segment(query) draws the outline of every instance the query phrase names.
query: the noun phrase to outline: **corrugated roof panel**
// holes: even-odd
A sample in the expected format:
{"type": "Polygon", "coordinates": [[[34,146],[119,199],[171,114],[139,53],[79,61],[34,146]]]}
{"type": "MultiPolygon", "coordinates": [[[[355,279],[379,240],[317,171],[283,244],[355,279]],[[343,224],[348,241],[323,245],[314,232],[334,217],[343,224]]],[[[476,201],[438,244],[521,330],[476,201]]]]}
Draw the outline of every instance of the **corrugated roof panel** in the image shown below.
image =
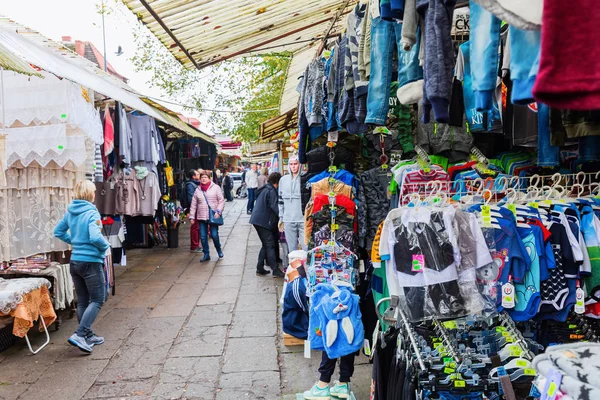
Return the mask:
{"type": "Polygon", "coordinates": [[[295,107],[296,107],[299,99],[299,92],[296,90],[300,81],[299,79],[303,74],[308,65],[314,58],[317,49],[314,47],[302,50],[294,54],[287,73],[286,80],[280,103],[280,113],[282,114],[295,107]]]}
{"type": "MultiPolygon", "coordinates": [[[[308,46],[311,39],[321,39],[339,12],[346,14],[351,11],[357,0],[242,0],[225,2],[217,0],[122,0],[185,67],[191,68],[195,66],[199,68],[233,57],[247,55],[249,51],[268,47],[269,52],[285,50],[295,51],[308,46]]],[[[338,26],[346,20],[342,17],[338,21],[338,26]]]]}
{"type": "Polygon", "coordinates": [[[44,78],[43,76],[33,69],[29,64],[25,62],[17,56],[10,52],[4,45],[0,44],[0,68],[31,76],[36,76],[44,78]]]}

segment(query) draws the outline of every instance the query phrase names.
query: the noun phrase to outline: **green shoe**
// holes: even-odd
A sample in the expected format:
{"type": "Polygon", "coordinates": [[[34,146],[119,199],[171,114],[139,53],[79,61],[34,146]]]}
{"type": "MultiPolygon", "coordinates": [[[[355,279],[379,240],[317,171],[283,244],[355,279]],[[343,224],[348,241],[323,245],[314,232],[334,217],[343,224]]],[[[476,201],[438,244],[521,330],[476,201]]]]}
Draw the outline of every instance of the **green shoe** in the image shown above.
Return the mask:
{"type": "Polygon", "coordinates": [[[339,384],[339,382],[335,382],[337,383],[331,388],[330,392],[333,397],[342,399],[346,399],[350,398],[350,391],[349,386],[347,383],[342,385],[339,384]]]}
{"type": "Polygon", "coordinates": [[[331,399],[330,390],[329,386],[328,386],[324,388],[319,388],[316,383],[309,391],[304,392],[303,396],[305,400],[329,400],[331,399]]]}

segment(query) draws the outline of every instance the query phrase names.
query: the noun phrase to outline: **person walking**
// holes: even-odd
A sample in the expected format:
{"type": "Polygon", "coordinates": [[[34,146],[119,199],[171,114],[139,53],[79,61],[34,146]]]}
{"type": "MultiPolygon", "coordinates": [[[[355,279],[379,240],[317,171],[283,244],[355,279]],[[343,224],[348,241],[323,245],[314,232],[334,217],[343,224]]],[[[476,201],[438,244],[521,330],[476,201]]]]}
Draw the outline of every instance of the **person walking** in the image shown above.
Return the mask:
{"type": "Polygon", "coordinates": [[[291,252],[299,248],[305,249],[304,238],[304,220],[301,197],[301,179],[299,174],[300,166],[299,159],[295,156],[291,156],[288,163],[289,173],[281,178],[279,186],[279,219],[280,217],[279,228],[280,232],[285,232],[286,241],[291,252]]]}
{"type": "MultiPolygon", "coordinates": [[[[200,177],[198,171],[194,169],[188,170],[188,180],[185,184],[185,189],[186,203],[181,206],[188,211],[191,205],[194,194],[200,183],[200,177]]],[[[202,251],[200,247],[200,233],[198,224],[191,224],[190,231],[190,251],[193,252],[198,253],[202,251]]]]}
{"type": "Polygon", "coordinates": [[[245,178],[245,182],[247,187],[248,195],[247,214],[251,214],[253,211],[256,198],[256,191],[258,187],[258,179],[257,164],[253,163],[250,170],[246,172],[245,178]]]}
{"type": "Polygon", "coordinates": [[[264,268],[265,260],[267,265],[271,270],[274,277],[283,277],[286,275],[279,269],[277,259],[279,209],[278,208],[278,192],[277,190],[281,177],[280,173],[275,172],[270,174],[266,185],[262,188],[258,190],[255,210],[250,218],[250,222],[256,230],[261,241],[262,245],[259,255],[257,265],[257,275],[267,275],[269,272],[264,268]]]}
{"type": "Polygon", "coordinates": [[[268,168],[265,167],[261,169],[261,173],[258,177],[258,189],[259,189],[265,186],[268,180],[269,173],[268,168]]]}
{"type": "Polygon", "coordinates": [[[72,246],[70,269],[77,297],[77,316],[79,325],[73,335],[68,339],[68,343],[86,353],[92,353],[92,347],[104,343],[104,338],[96,335],[91,328],[106,298],[105,278],[103,265],[106,252],[111,246],[102,234],[100,214],[94,204],[96,188],[92,181],[79,181],[74,188],[74,201],[68,206],[67,211],[62,220],[55,227],[54,236],[72,246]]]}
{"type": "Polygon", "coordinates": [[[200,185],[196,190],[192,199],[190,209],[190,219],[192,224],[199,224],[200,238],[202,245],[204,256],[200,261],[205,262],[210,260],[210,252],[208,240],[208,232],[209,228],[212,239],[219,258],[223,258],[223,254],[219,237],[219,226],[216,224],[209,224],[210,218],[209,208],[215,213],[215,218],[220,218],[224,209],[225,202],[221,188],[211,181],[208,171],[200,171],[200,185]]]}
{"type": "Polygon", "coordinates": [[[232,192],[234,185],[234,184],[233,180],[228,171],[224,171],[223,184],[223,189],[225,198],[227,202],[229,202],[233,201],[233,197],[232,192]]]}

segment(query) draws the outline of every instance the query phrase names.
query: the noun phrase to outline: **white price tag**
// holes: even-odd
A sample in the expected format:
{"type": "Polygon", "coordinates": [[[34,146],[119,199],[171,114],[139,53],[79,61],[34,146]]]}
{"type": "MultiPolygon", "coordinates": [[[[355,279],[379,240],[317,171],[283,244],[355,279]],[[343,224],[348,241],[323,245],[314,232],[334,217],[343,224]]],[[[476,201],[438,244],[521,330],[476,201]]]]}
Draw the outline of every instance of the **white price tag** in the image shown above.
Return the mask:
{"type": "Polygon", "coordinates": [[[360,260],[359,263],[359,273],[365,273],[365,265],[364,260],[360,260]]]}
{"type": "Polygon", "coordinates": [[[339,137],[339,132],[337,131],[331,131],[333,132],[328,132],[328,142],[337,142],[339,137]]]}
{"type": "Polygon", "coordinates": [[[311,353],[310,342],[309,340],[305,340],[304,343],[304,358],[310,359],[311,357],[311,353]]]}
{"type": "Polygon", "coordinates": [[[583,289],[581,288],[577,288],[576,291],[576,295],[575,312],[578,314],[584,314],[585,312],[585,294],[583,289]]]}
{"type": "Polygon", "coordinates": [[[110,190],[114,190],[115,188],[115,183],[116,182],[112,181],[110,183],[110,190]]]}
{"type": "Polygon", "coordinates": [[[370,358],[372,353],[371,352],[370,344],[368,339],[364,339],[364,354],[370,358]]]}
{"type": "Polygon", "coordinates": [[[515,300],[514,295],[515,291],[514,286],[512,283],[508,282],[502,286],[502,306],[505,308],[514,308],[515,306],[515,300]]]}

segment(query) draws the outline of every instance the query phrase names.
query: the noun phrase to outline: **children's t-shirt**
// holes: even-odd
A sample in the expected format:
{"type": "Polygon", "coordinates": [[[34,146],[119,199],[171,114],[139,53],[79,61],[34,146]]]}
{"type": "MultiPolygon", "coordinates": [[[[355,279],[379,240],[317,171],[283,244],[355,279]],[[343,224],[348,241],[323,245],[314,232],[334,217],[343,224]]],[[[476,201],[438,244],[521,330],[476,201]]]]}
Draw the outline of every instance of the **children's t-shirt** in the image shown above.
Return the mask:
{"type": "MultiPolygon", "coordinates": [[[[485,228],[486,230],[492,229],[491,243],[488,243],[493,261],[493,262],[477,270],[477,278],[484,295],[496,300],[496,304],[498,311],[502,311],[501,298],[501,288],[509,279],[510,274],[515,282],[522,282],[530,263],[530,257],[516,229],[516,223],[503,219],[497,219],[500,229],[496,228],[485,228]]],[[[491,236],[487,235],[486,240],[491,236]]]]}
{"type": "Polygon", "coordinates": [[[511,317],[516,321],[527,321],[534,317],[537,313],[541,302],[540,287],[540,262],[544,252],[543,235],[541,229],[535,225],[528,228],[518,228],[519,234],[523,240],[523,243],[530,257],[530,267],[526,272],[522,283],[514,282],[515,290],[515,308],[508,310],[511,317]]]}

